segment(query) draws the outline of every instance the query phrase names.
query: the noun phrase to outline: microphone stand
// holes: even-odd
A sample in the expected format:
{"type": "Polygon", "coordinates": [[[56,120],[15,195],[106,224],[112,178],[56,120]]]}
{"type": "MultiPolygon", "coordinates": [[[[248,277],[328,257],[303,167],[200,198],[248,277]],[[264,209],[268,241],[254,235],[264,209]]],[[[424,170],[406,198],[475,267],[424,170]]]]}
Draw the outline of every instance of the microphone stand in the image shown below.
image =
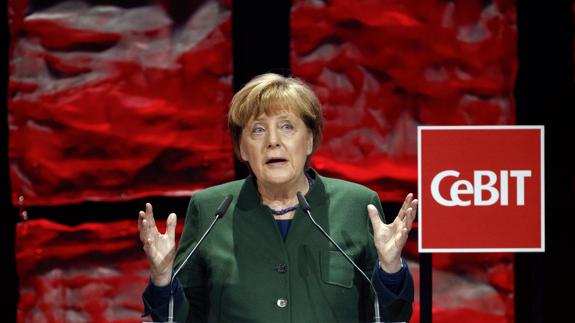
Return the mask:
{"type": "Polygon", "coordinates": [[[301,192],[297,192],[297,196],[299,203],[303,210],[309,217],[312,222],[322,233],[339,251],[355,268],[364,278],[368,281],[370,288],[374,295],[374,311],[375,309],[374,318],[374,322],[379,323],[381,322],[379,301],[377,293],[373,284],[371,280],[367,276],[356,264],[343,250],[320,225],[316,222],[311,213],[311,208],[309,204],[301,192]]]}
{"type": "Polygon", "coordinates": [[[170,295],[168,311],[168,323],[173,323],[174,315],[174,308],[173,285],[173,281],[176,276],[183,267],[187,262],[190,257],[192,256],[208,234],[212,229],[216,222],[223,217],[229,206],[233,198],[233,195],[227,195],[218,207],[215,213],[215,218],[191,251],[188,254],[184,260],[177,269],[173,272],[170,282],[170,295]]]}

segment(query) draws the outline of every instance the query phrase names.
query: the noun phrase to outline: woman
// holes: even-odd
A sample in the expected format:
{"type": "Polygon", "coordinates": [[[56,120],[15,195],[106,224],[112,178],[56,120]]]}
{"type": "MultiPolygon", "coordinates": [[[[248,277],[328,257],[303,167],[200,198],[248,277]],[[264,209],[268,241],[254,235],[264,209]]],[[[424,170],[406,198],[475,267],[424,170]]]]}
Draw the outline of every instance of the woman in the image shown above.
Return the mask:
{"type": "Polygon", "coordinates": [[[381,220],[381,205],[375,192],[360,185],[320,176],[309,167],[311,157],[320,143],[322,131],[322,117],[319,102],[311,90],[299,80],[272,74],[264,74],[252,80],[233,97],[228,118],[235,154],[249,166],[251,173],[247,178],[210,188],[194,194],[189,205],[177,254],[175,250],[176,214],[168,216],[166,234],[160,234],[156,228],[151,205],[147,203],[145,212],[140,210],[139,223],[140,236],[151,268],[150,282],[143,296],[146,312],[156,320],[166,320],[172,269],[178,267],[214,218],[214,212],[225,196],[231,194],[234,199],[226,214],[216,225],[173,282],[176,321],[213,322],[346,322],[369,321],[373,317],[372,294],[367,282],[322,234],[298,205],[296,192],[302,192],[310,204],[314,218],[372,279],[379,296],[382,318],[387,321],[408,321],[412,313],[413,282],[410,274],[400,256],[416,213],[417,201],[409,193],[394,222],[388,225],[381,220]]]}

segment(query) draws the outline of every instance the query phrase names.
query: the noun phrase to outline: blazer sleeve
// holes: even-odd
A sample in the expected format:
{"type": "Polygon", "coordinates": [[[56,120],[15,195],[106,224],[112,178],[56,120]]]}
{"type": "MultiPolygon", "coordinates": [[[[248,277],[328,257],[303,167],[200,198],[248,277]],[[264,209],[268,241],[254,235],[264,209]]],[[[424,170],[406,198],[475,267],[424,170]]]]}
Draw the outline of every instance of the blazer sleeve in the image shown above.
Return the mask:
{"type": "MultiPolygon", "coordinates": [[[[153,321],[158,322],[164,322],[168,321],[168,316],[169,312],[168,308],[169,304],[169,290],[163,290],[170,287],[154,287],[150,281],[142,296],[142,298],[144,305],[144,312],[142,316],[151,316],[153,321]],[[158,295],[159,290],[161,294],[168,294],[166,295],[158,295]]],[[[185,302],[185,296],[181,287],[181,285],[176,278],[172,284],[174,301],[174,317],[183,317],[187,311],[187,305],[185,302]],[[178,316],[178,311],[183,312],[178,316]]]]}

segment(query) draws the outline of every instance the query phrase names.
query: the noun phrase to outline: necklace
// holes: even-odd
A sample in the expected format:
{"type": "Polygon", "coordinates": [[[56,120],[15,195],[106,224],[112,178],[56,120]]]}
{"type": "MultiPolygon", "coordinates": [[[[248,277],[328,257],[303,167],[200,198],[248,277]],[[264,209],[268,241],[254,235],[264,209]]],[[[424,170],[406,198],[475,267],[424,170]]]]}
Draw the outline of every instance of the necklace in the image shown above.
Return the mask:
{"type": "MultiPolygon", "coordinates": [[[[277,216],[286,214],[295,210],[299,207],[299,203],[293,206],[286,208],[278,210],[272,209],[270,208],[272,214],[277,216]]],[[[310,190],[313,183],[313,181],[310,176],[306,173],[305,174],[305,175],[307,179],[309,187],[310,190]]]]}

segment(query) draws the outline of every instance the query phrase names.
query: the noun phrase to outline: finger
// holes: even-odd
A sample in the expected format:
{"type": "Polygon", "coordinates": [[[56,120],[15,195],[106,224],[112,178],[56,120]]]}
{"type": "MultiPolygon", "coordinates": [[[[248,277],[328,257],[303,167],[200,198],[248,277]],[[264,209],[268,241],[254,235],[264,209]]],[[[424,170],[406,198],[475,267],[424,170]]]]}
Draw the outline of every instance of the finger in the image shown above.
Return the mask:
{"type": "Polygon", "coordinates": [[[402,220],[398,230],[403,231],[410,231],[411,229],[411,225],[413,221],[413,209],[409,207],[405,213],[405,218],[403,222],[402,220]]]}
{"type": "Polygon", "coordinates": [[[147,220],[147,216],[145,212],[143,211],[139,211],[138,220],[138,228],[140,231],[149,229],[146,227],[148,227],[149,221],[147,220]]]}
{"type": "Polygon", "coordinates": [[[408,236],[408,231],[406,228],[402,228],[397,234],[395,238],[395,245],[399,252],[401,252],[406,243],[408,236]]]}
{"type": "Polygon", "coordinates": [[[399,211],[392,224],[395,226],[405,226],[407,219],[408,213],[410,209],[409,204],[405,204],[408,200],[409,196],[404,200],[404,203],[399,211]]]}
{"type": "Polygon", "coordinates": [[[153,211],[152,207],[150,203],[146,203],[145,208],[145,212],[140,210],[139,215],[139,221],[140,239],[144,245],[145,249],[147,245],[149,245],[153,240],[153,234],[158,233],[155,225],[155,221],[153,217],[153,211]]]}
{"type": "Polygon", "coordinates": [[[142,238],[145,233],[146,235],[147,229],[145,221],[145,212],[141,211],[139,211],[138,222],[138,229],[140,233],[140,238],[142,238]]]}
{"type": "Polygon", "coordinates": [[[379,215],[379,213],[377,209],[374,205],[370,204],[367,207],[368,212],[372,225],[374,233],[382,229],[382,227],[384,224],[381,219],[379,215]]]}
{"type": "Polygon", "coordinates": [[[403,213],[405,210],[406,203],[407,199],[407,195],[402,204],[402,205],[399,210],[398,215],[396,218],[399,217],[401,218],[403,213]]]}
{"type": "Polygon", "coordinates": [[[408,193],[405,198],[403,203],[401,209],[405,210],[407,205],[409,204],[408,200],[410,200],[412,196],[412,193],[408,193]]]}
{"type": "Polygon", "coordinates": [[[145,219],[143,219],[139,222],[141,223],[139,229],[139,234],[141,242],[144,244],[144,247],[151,242],[151,235],[148,223],[150,222],[145,219]]]}
{"type": "Polygon", "coordinates": [[[151,226],[155,226],[155,222],[153,214],[153,208],[151,204],[150,203],[146,203],[146,218],[149,222],[150,227],[151,226]]]}
{"type": "Polygon", "coordinates": [[[410,212],[406,217],[406,227],[410,230],[417,213],[418,200],[416,199],[414,199],[411,203],[410,212]]]}
{"type": "Polygon", "coordinates": [[[171,213],[168,217],[167,220],[167,224],[166,233],[170,241],[175,241],[175,233],[177,221],[177,217],[175,213],[171,213]]]}
{"type": "Polygon", "coordinates": [[[405,213],[407,209],[408,209],[413,198],[413,194],[411,193],[409,193],[404,200],[397,217],[401,220],[403,221],[405,217],[405,213]]]}
{"type": "Polygon", "coordinates": [[[138,220],[138,230],[141,231],[142,231],[143,226],[142,222],[145,217],[145,212],[141,211],[139,211],[138,220]]]}

